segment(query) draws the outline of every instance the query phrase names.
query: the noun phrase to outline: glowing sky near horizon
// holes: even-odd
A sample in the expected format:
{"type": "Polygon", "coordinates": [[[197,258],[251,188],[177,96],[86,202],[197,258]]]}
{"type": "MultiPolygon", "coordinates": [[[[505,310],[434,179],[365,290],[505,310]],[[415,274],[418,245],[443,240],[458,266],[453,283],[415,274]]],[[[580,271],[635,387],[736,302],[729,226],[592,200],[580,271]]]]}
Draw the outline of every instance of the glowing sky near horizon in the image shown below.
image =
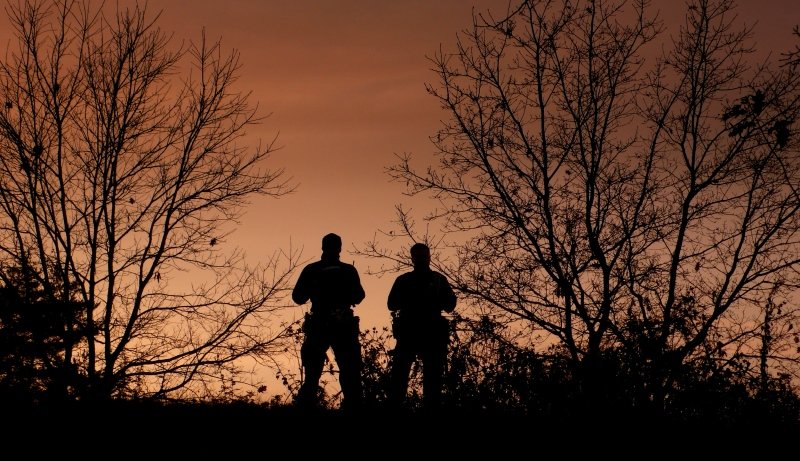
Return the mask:
{"type": "MultiPolygon", "coordinates": [[[[174,41],[199,39],[202,28],[211,41],[221,37],[223,49],[237,49],[241,54],[241,76],[236,88],[252,92],[251,99],[268,118],[247,136],[252,143],[276,137],[279,147],[266,166],[285,170],[299,188],[293,194],[277,199],[257,199],[251,204],[230,240],[244,249],[253,264],[280,249],[301,248],[306,262],[319,257],[321,236],[331,231],[343,236],[343,260],[357,264],[367,295],[357,309],[362,329],[386,326],[390,320],[385,301],[394,276],[375,277],[366,274],[367,268],[378,263],[349,254],[354,245],[361,246],[380,229],[390,229],[396,203],[408,203],[401,184],[391,183],[383,170],[395,162],[395,154],[410,153],[423,160],[433,158],[434,147],[429,140],[447,116],[425,89],[425,83],[437,83],[427,58],[440,48],[453,50],[457,33],[471,25],[472,12],[506,12],[508,0],[150,0],[146,8],[152,14],[161,11],[158,27],[175,34],[174,41]]],[[[800,0],[741,0],[738,9],[741,21],[755,25],[754,38],[759,49],[780,53],[800,43],[792,34],[792,27],[800,22],[800,0]]],[[[683,17],[684,1],[654,0],[652,7],[661,10],[667,23],[683,17]]],[[[118,0],[121,5],[132,4],[134,0],[118,0]]],[[[8,31],[0,31],[5,40],[8,31]]],[[[300,315],[306,306],[297,308],[300,315]]]]}
{"type": "MultiPolygon", "coordinates": [[[[345,242],[341,258],[359,268],[367,296],[356,309],[363,329],[389,325],[390,318],[385,302],[394,275],[379,278],[365,274],[369,266],[378,264],[350,254],[351,249],[371,239],[377,230],[390,228],[395,204],[408,201],[400,184],[391,183],[383,170],[395,161],[395,154],[410,152],[416,157],[432,158],[433,147],[429,140],[445,116],[434,99],[425,92],[425,83],[436,81],[427,58],[441,46],[454,46],[457,32],[471,25],[472,11],[507,10],[508,0],[367,1],[363,0],[325,1],[259,1],[233,0],[222,3],[211,0],[150,1],[148,11],[163,10],[158,25],[167,32],[175,31],[175,39],[197,39],[203,27],[209,39],[221,38],[223,48],[234,48],[241,53],[242,70],[238,88],[252,92],[252,98],[269,117],[251,136],[269,141],[275,134],[280,148],[266,165],[272,168],[284,168],[299,186],[293,194],[277,199],[257,199],[247,210],[241,224],[229,240],[243,247],[252,263],[280,248],[302,248],[304,261],[319,258],[321,237],[330,231],[340,234],[345,242]]],[[[298,316],[309,307],[298,307],[298,316]]]]}
{"type": "MultiPolygon", "coordinates": [[[[457,33],[471,25],[472,11],[505,13],[509,0],[347,0],[327,1],[183,0],[151,1],[147,7],[151,12],[162,11],[158,24],[166,31],[175,31],[175,39],[197,39],[203,27],[210,39],[221,38],[223,47],[240,51],[242,65],[239,89],[252,91],[252,99],[269,118],[251,136],[267,140],[277,135],[278,150],[268,164],[272,168],[284,168],[299,186],[295,194],[277,199],[258,199],[252,204],[231,239],[246,250],[249,260],[256,261],[281,248],[302,248],[304,261],[318,258],[321,236],[330,231],[340,234],[344,241],[343,260],[357,264],[368,296],[355,312],[362,318],[362,329],[388,325],[390,319],[385,303],[393,275],[378,278],[364,273],[377,263],[349,254],[349,250],[371,239],[377,230],[390,228],[396,203],[408,203],[401,184],[391,183],[383,169],[394,162],[395,154],[408,152],[420,159],[432,159],[434,149],[429,139],[448,115],[439,108],[436,100],[425,92],[424,84],[437,82],[427,58],[441,47],[453,50],[457,33]]],[[[792,27],[800,22],[800,3],[795,0],[746,0],[738,3],[741,22],[756,23],[754,36],[759,49],[779,53],[800,42],[792,34],[792,27]]],[[[682,18],[683,1],[657,0],[653,4],[667,23],[682,18]]]]}

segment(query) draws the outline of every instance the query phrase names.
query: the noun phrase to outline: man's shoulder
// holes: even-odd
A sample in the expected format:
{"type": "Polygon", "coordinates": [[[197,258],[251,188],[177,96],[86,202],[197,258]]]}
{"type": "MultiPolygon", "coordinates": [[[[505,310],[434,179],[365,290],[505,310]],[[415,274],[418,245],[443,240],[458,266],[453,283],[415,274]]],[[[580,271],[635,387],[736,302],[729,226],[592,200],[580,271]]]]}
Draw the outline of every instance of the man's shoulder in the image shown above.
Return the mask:
{"type": "Polygon", "coordinates": [[[437,278],[448,279],[445,275],[437,271],[432,269],[422,271],[416,270],[412,270],[401,274],[398,278],[415,278],[424,279],[437,278]]]}
{"type": "Polygon", "coordinates": [[[422,280],[417,272],[411,270],[398,275],[395,279],[395,283],[418,283],[422,280]]]}
{"type": "Polygon", "coordinates": [[[339,263],[342,267],[344,267],[355,270],[356,268],[354,264],[351,264],[340,260],[339,263]]]}
{"type": "Polygon", "coordinates": [[[343,270],[348,271],[348,272],[357,274],[358,272],[354,264],[347,263],[342,261],[338,261],[337,265],[343,270]]]}
{"type": "Polygon", "coordinates": [[[304,267],[304,271],[318,271],[326,269],[341,269],[351,271],[357,271],[354,265],[339,260],[335,261],[323,260],[319,260],[308,264],[304,267]]]}
{"type": "Polygon", "coordinates": [[[312,271],[316,269],[321,266],[322,262],[323,261],[319,260],[307,264],[303,267],[303,271],[312,271]]]}
{"type": "Polygon", "coordinates": [[[413,271],[408,271],[403,273],[402,273],[396,277],[396,280],[407,280],[412,278],[416,276],[415,275],[413,271]]]}
{"type": "Polygon", "coordinates": [[[309,276],[314,276],[322,272],[328,265],[329,267],[329,262],[322,260],[318,260],[304,265],[301,275],[305,274],[309,276]]]}

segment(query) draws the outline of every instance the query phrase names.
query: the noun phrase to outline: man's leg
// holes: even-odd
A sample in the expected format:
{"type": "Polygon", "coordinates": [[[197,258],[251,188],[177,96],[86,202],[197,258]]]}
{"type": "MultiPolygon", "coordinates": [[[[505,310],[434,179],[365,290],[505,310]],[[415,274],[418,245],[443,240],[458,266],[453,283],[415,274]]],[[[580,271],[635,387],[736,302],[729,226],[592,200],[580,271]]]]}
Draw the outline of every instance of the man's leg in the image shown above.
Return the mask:
{"type": "Polygon", "coordinates": [[[301,359],[304,372],[303,382],[299,390],[296,401],[298,405],[310,407],[318,405],[317,396],[319,383],[322,373],[326,357],[326,352],[329,346],[325,337],[318,332],[306,332],[304,341],[301,347],[301,359]]]}
{"type": "Polygon", "coordinates": [[[391,354],[390,371],[390,380],[388,394],[388,401],[391,406],[400,406],[404,402],[408,388],[409,377],[412,365],[415,359],[415,354],[413,349],[405,340],[397,340],[396,345],[391,354]]]}
{"type": "Polygon", "coordinates": [[[446,344],[443,348],[441,344],[431,344],[426,346],[422,353],[423,375],[423,398],[424,406],[429,409],[433,409],[438,408],[441,404],[441,399],[447,353],[446,344]]]}
{"type": "Polygon", "coordinates": [[[363,399],[362,380],[362,363],[361,346],[359,340],[358,318],[352,319],[353,325],[345,325],[337,333],[332,345],[335,358],[340,370],[340,384],[343,396],[342,409],[355,409],[360,408],[363,399]]]}

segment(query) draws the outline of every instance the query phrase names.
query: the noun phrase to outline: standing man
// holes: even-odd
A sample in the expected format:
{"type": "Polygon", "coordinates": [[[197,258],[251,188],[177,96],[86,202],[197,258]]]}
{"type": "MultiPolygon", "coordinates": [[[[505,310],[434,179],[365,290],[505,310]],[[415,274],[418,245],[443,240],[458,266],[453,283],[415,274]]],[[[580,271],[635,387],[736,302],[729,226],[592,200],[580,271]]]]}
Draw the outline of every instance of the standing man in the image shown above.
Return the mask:
{"type": "Polygon", "coordinates": [[[400,405],[406,396],[411,366],[418,356],[422,361],[423,369],[423,402],[427,408],[434,408],[440,405],[444,370],[447,358],[449,339],[449,327],[447,319],[442,316],[442,312],[452,312],[456,306],[456,297],[446,277],[430,268],[430,249],[426,244],[416,243],[409,249],[414,270],[400,275],[395,281],[388,296],[388,308],[393,314],[393,332],[396,342],[392,355],[390,377],[389,402],[395,406],[400,405]]]}
{"type": "Polygon", "coordinates": [[[301,406],[316,406],[319,383],[329,347],[333,350],[340,372],[339,380],[343,396],[342,409],[355,409],[360,407],[362,399],[362,386],[361,379],[362,359],[359,338],[359,318],[353,314],[352,308],[365,298],[365,293],[360,281],[359,274],[354,266],[340,261],[342,241],[338,235],[331,233],[323,236],[321,259],[306,266],[302,271],[292,293],[292,300],[299,305],[311,300],[310,312],[306,313],[303,327],[304,341],[301,347],[301,358],[305,376],[295,402],[301,406]]]}

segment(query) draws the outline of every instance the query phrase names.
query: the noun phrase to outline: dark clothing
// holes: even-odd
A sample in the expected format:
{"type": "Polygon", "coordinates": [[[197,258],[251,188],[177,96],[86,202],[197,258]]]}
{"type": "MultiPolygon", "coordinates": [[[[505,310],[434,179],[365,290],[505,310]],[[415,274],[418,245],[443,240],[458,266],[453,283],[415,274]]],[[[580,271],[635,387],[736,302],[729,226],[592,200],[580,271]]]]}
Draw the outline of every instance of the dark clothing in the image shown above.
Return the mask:
{"type": "Polygon", "coordinates": [[[362,396],[361,374],[362,366],[362,359],[359,338],[359,318],[353,315],[349,309],[346,314],[338,318],[334,317],[322,316],[318,314],[307,314],[303,327],[305,337],[301,349],[301,358],[305,373],[304,380],[298,395],[298,401],[302,404],[316,405],[318,385],[324,368],[328,348],[332,349],[340,371],[340,386],[342,390],[343,399],[342,407],[359,407],[362,396]]]}
{"type": "Polygon", "coordinates": [[[432,270],[419,268],[399,276],[393,284],[387,302],[389,310],[394,314],[392,329],[397,344],[392,352],[389,398],[393,404],[399,404],[406,396],[411,366],[417,358],[421,358],[423,369],[423,396],[426,406],[438,406],[440,399],[449,341],[449,325],[447,320],[441,315],[442,311],[451,312],[456,308],[456,297],[447,279],[441,274],[432,270]]]}
{"type": "Polygon", "coordinates": [[[322,259],[306,266],[301,273],[292,293],[292,298],[296,304],[303,304],[310,300],[312,304],[310,312],[321,314],[350,309],[350,307],[359,304],[365,297],[365,293],[360,281],[359,274],[354,266],[340,261],[337,257],[330,256],[323,254],[322,259]]]}
{"type": "Polygon", "coordinates": [[[359,318],[353,315],[351,307],[361,302],[365,296],[358,273],[354,266],[340,261],[337,256],[331,256],[324,253],[322,259],[308,265],[303,269],[292,293],[292,299],[299,305],[311,300],[311,308],[303,324],[304,340],[301,350],[301,358],[305,374],[297,399],[302,404],[316,404],[317,392],[325,362],[327,350],[331,347],[340,370],[340,382],[343,398],[342,406],[355,407],[360,404],[362,397],[361,375],[362,361],[359,339],[359,318]]]}

